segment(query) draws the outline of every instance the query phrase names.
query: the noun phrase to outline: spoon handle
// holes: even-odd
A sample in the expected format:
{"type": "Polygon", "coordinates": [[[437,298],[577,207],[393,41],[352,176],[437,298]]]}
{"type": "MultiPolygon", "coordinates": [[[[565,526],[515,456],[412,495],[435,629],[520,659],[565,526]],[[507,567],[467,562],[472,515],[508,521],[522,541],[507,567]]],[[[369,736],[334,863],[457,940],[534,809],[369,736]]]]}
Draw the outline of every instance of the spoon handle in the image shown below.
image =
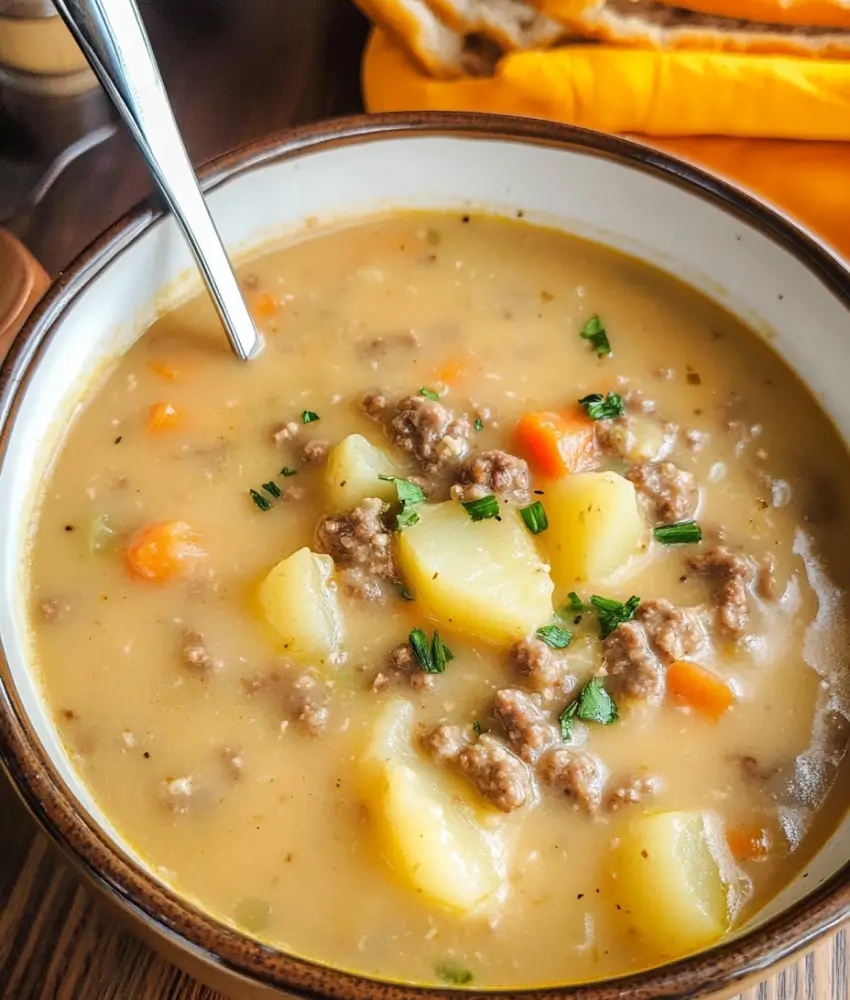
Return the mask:
{"type": "Polygon", "coordinates": [[[145,30],[135,0],[56,0],[56,7],[75,38],[107,93],[128,126],[174,216],[185,234],[219,314],[233,350],[240,359],[247,360],[260,351],[261,343],[218,232],[207,207],[184,146],[145,30]]]}

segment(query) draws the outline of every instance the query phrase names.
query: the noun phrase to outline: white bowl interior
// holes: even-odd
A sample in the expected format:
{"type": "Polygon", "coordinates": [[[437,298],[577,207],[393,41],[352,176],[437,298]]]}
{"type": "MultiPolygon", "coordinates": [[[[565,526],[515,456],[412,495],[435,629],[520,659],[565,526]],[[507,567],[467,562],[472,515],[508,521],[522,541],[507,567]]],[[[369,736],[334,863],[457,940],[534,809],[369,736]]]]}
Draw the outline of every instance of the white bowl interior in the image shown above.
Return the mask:
{"type": "MultiPolygon", "coordinates": [[[[846,307],[801,263],[751,226],[688,192],[649,173],[589,153],[457,134],[442,136],[388,136],[360,144],[336,146],[257,167],[220,185],[208,196],[211,209],[228,248],[239,254],[310,224],[335,222],[409,207],[478,210],[514,217],[520,208],[527,219],[558,227],[642,258],[674,274],[720,302],[766,336],[815,393],[844,436],[850,441],[850,403],[845,374],[850,365],[846,307]]],[[[188,250],[172,219],[161,220],[106,267],[65,312],[24,397],[9,437],[7,457],[0,471],[0,569],[6,601],[0,602],[0,631],[14,683],[36,732],[65,782],[88,812],[131,857],[135,852],[121,839],[76,773],[48,713],[33,663],[26,614],[28,536],[34,505],[65,426],[106,363],[133,343],[162,309],[200,287],[188,250]]],[[[800,898],[839,868],[850,855],[850,818],[809,865],[806,882],[799,878],[753,919],[759,923],[800,898]]]]}

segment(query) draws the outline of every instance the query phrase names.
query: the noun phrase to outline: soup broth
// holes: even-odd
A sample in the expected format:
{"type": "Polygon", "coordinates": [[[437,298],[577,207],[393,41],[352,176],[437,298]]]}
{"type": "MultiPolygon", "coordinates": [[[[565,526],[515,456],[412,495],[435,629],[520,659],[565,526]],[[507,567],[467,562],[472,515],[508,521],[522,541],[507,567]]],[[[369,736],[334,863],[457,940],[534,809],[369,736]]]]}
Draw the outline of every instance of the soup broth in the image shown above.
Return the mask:
{"type": "Polygon", "coordinates": [[[834,826],[841,804],[828,795],[845,748],[848,724],[846,596],[850,566],[850,480],[844,444],[805,388],[760,338],[703,296],[640,262],[562,233],[482,216],[402,214],[318,234],[249,262],[241,280],[267,346],[250,365],[231,358],[209,302],[199,298],[161,317],[125,355],[74,420],[58,454],[38,512],[31,569],[32,625],[43,686],[72,759],[108,817],[157,875],[222,920],[281,949],[374,976],[440,985],[527,986],[588,980],[650,966],[711,944],[738,927],[796,875],[834,826]]]}

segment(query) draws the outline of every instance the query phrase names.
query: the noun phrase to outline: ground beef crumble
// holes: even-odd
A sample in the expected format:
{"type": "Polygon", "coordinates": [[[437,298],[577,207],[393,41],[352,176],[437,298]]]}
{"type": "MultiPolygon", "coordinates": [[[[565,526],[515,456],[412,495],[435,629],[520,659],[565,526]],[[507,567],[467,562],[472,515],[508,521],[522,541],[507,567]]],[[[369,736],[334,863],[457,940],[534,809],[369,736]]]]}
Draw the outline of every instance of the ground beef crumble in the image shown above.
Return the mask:
{"type": "Polygon", "coordinates": [[[634,699],[647,699],[660,697],[664,684],[664,668],[676,659],[696,654],[709,641],[702,615],[698,609],[680,609],[664,599],[643,601],[638,607],[632,620],[621,624],[603,641],[603,671],[616,679],[623,694],[634,699]]]}
{"type": "Polygon", "coordinates": [[[471,743],[465,740],[458,726],[441,726],[423,736],[423,743],[437,762],[450,763],[475,786],[481,795],[506,814],[521,807],[534,798],[534,782],[527,766],[494,737],[488,734],[483,735],[476,741],[471,743]]]}
{"type": "Polygon", "coordinates": [[[319,522],[316,534],[317,551],[331,555],[336,563],[344,567],[356,567],[371,577],[390,579],[397,577],[391,547],[391,536],[382,522],[383,504],[379,498],[366,498],[360,505],[342,514],[325,515],[319,522]]]}
{"type": "Polygon", "coordinates": [[[540,761],[538,767],[538,774],[542,781],[571,798],[579,808],[590,814],[594,813],[600,806],[605,778],[604,769],[598,760],[583,750],[561,747],[548,752],[540,761]]]}
{"type": "Polygon", "coordinates": [[[510,688],[497,691],[494,702],[493,714],[504,730],[509,747],[524,761],[533,762],[542,751],[560,738],[559,732],[529,694],[517,689],[510,688]]]}
{"type": "Polygon", "coordinates": [[[316,467],[322,465],[326,461],[330,448],[329,442],[323,440],[314,440],[307,443],[301,450],[300,455],[300,459],[303,464],[308,467],[316,467]]]}
{"type": "Polygon", "coordinates": [[[222,661],[212,656],[207,647],[202,633],[194,629],[185,628],[182,635],[181,657],[185,665],[191,670],[205,676],[222,669],[222,661]]]}
{"type": "Polygon", "coordinates": [[[306,672],[295,679],[285,697],[285,707],[288,718],[292,720],[307,734],[314,737],[320,736],[324,731],[328,721],[331,690],[327,684],[323,683],[312,673],[306,672]]]}
{"type": "Polygon", "coordinates": [[[699,499],[699,490],[695,478],[690,472],[680,469],[672,463],[666,462],[645,462],[634,466],[627,472],[627,476],[633,483],[649,509],[650,518],[657,523],[667,524],[675,523],[692,518],[696,511],[699,499]]]}
{"type": "Polygon", "coordinates": [[[607,811],[616,811],[624,806],[640,803],[645,799],[656,795],[661,788],[661,780],[654,776],[639,774],[633,774],[606,793],[604,804],[607,811]]]}
{"type": "Polygon", "coordinates": [[[754,571],[751,561],[746,557],[724,546],[716,546],[688,559],[687,566],[692,571],[715,580],[718,585],[715,591],[716,619],[721,632],[733,639],[739,638],[746,632],[749,622],[748,589],[747,583],[754,571]]]}
{"type": "Polygon", "coordinates": [[[459,482],[451,488],[452,499],[467,502],[494,494],[498,494],[518,502],[528,501],[529,491],[529,471],[527,463],[522,459],[501,450],[490,450],[478,454],[466,460],[460,470],[459,482]]]}
{"type": "Polygon", "coordinates": [[[516,642],[510,649],[509,656],[511,665],[525,686],[541,695],[544,701],[548,703],[569,692],[575,685],[575,679],[568,671],[566,665],[545,642],[532,635],[516,642]]]}
{"type": "Polygon", "coordinates": [[[403,642],[394,647],[389,654],[387,666],[374,677],[371,690],[378,692],[386,689],[395,683],[406,683],[415,690],[429,690],[434,686],[435,676],[422,670],[409,642],[403,642]]]}
{"type": "Polygon", "coordinates": [[[387,431],[392,442],[403,452],[418,461],[424,472],[431,474],[442,471],[460,463],[468,452],[471,427],[468,417],[464,414],[456,416],[440,402],[421,395],[410,395],[399,400],[392,406],[385,391],[378,390],[367,393],[362,400],[363,410],[374,419],[387,422],[387,431]]]}

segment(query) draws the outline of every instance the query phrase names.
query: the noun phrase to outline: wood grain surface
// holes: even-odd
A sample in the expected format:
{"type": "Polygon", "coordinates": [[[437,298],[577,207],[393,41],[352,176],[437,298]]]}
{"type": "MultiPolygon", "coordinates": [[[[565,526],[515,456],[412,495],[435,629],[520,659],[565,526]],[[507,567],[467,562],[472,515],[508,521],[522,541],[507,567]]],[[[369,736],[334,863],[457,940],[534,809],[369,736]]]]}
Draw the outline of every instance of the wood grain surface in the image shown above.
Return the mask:
{"type": "MultiPolygon", "coordinates": [[[[139,0],[193,160],[200,162],[287,125],[359,109],[359,55],[367,27],[348,0],[178,0],[139,0]]],[[[216,1000],[219,996],[177,970],[124,930],[79,881],[35,827],[5,779],[0,774],[0,1000],[216,1000]]],[[[37,205],[22,205],[13,228],[52,274],[56,274],[95,236],[150,190],[150,181],[127,135],[119,128],[114,137],[71,166],[37,205]]],[[[844,933],[745,995],[746,1000],[848,1000],[847,945],[844,933]]],[[[0,178],[36,176],[21,150],[2,145],[11,130],[0,127],[0,178]]]]}

